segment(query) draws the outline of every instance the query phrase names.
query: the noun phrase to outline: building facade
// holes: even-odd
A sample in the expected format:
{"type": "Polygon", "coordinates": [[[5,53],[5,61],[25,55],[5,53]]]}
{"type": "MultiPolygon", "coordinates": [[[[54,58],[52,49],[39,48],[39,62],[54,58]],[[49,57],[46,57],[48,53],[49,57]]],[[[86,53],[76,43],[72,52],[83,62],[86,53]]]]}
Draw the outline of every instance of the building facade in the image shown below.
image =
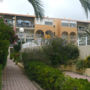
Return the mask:
{"type": "Polygon", "coordinates": [[[25,15],[14,14],[4,13],[0,13],[0,15],[2,15],[7,23],[14,28],[15,31],[19,38],[23,37],[22,38],[22,40],[25,42],[32,42],[34,40],[39,40],[43,38],[47,39],[49,38],[56,37],[60,37],[67,40],[69,42],[76,43],[74,44],[81,45],[90,45],[90,38],[88,34],[86,32],[87,28],[88,29],[90,22],[86,22],[73,20],[64,19],[54,18],[50,18],[46,17],[42,19],[44,20],[36,19],[35,16],[25,15]],[[24,30],[23,34],[21,35],[19,31],[20,28],[23,28],[24,30]]]}

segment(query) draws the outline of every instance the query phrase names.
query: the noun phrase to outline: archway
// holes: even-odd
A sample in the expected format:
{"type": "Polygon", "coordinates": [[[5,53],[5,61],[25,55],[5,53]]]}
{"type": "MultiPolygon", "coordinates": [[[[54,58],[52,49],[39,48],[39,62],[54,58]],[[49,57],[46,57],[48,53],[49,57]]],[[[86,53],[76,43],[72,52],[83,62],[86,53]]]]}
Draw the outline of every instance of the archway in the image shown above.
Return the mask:
{"type": "Polygon", "coordinates": [[[45,38],[51,38],[55,35],[54,34],[51,30],[47,30],[45,33],[45,38]]]}
{"type": "Polygon", "coordinates": [[[70,41],[71,43],[75,43],[76,41],[76,33],[75,32],[71,32],[70,35],[70,41]]]}
{"type": "Polygon", "coordinates": [[[35,33],[37,38],[43,38],[44,36],[44,32],[41,30],[37,30],[36,33],[35,33]]]}
{"type": "Polygon", "coordinates": [[[62,39],[68,40],[68,32],[62,32],[62,36],[61,34],[62,39]]]}

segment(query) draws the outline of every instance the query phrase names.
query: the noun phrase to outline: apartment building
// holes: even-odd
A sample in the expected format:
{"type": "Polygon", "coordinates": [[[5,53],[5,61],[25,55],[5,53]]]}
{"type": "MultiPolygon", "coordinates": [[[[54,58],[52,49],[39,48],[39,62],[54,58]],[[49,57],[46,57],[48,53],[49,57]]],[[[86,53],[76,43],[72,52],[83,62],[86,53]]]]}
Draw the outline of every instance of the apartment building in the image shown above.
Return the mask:
{"type": "Polygon", "coordinates": [[[54,36],[59,37],[60,37],[67,40],[69,42],[76,43],[74,44],[81,45],[90,45],[90,38],[88,34],[86,32],[87,29],[90,23],[90,22],[79,21],[67,19],[52,18],[46,17],[42,19],[44,20],[36,19],[35,16],[25,15],[17,14],[1,13],[0,12],[0,16],[1,14],[5,19],[7,23],[13,27],[15,31],[19,38],[23,37],[22,38],[22,40],[25,42],[30,42],[34,40],[41,40],[43,38],[47,39],[49,38],[56,37],[54,36]],[[25,31],[21,34],[19,31],[20,28],[23,28],[24,30],[25,31]]]}
{"type": "Polygon", "coordinates": [[[35,24],[35,17],[34,16],[26,15],[12,14],[4,13],[0,13],[0,15],[2,15],[7,23],[11,26],[12,26],[14,30],[20,39],[21,36],[23,38],[21,39],[25,42],[29,42],[28,41],[34,40],[34,36],[35,24]],[[19,31],[19,30],[21,27],[24,28],[24,33],[21,34],[19,31]]]}
{"type": "Polygon", "coordinates": [[[85,31],[88,30],[90,29],[89,25],[90,27],[90,22],[87,22],[77,21],[78,27],[77,25],[78,33],[78,45],[81,46],[81,45],[85,46],[90,45],[90,35],[85,31]]]}

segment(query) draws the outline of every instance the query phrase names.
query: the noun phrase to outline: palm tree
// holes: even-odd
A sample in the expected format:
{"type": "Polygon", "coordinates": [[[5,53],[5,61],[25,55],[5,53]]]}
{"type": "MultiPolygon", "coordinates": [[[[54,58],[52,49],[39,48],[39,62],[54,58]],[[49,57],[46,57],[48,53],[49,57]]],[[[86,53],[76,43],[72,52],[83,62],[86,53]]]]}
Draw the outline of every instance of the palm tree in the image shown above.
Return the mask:
{"type": "MultiPolygon", "coordinates": [[[[90,12],[90,0],[80,0],[81,4],[85,11],[87,17],[88,19],[88,12],[90,12]]],[[[85,31],[86,31],[87,34],[90,35],[90,25],[88,25],[88,26],[85,31]]]]}
{"type": "Polygon", "coordinates": [[[37,18],[38,18],[42,19],[44,15],[44,10],[42,5],[41,0],[28,0],[32,5],[33,6],[36,17],[37,18]]]}
{"type": "Polygon", "coordinates": [[[87,17],[88,19],[88,13],[90,10],[90,0],[80,0],[81,4],[85,11],[87,17]]]}

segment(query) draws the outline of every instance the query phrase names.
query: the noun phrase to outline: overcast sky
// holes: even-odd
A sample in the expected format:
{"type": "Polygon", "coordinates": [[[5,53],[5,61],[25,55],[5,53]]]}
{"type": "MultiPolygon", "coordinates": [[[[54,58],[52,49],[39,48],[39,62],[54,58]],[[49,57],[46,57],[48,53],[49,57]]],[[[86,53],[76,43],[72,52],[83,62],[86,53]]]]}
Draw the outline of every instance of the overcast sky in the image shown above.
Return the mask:
{"type": "MultiPolygon", "coordinates": [[[[85,17],[85,13],[79,1],[80,0],[42,0],[42,1],[44,8],[45,12],[45,16],[57,18],[63,18],[70,19],[83,20],[87,20],[86,15],[85,17]]],[[[32,4],[29,4],[28,0],[3,0],[3,2],[0,2],[0,12],[9,13],[25,14],[27,14],[34,15],[34,11],[32,6],[30,5],[32,4]]],[[[90,19],[90,15],[89,14],[89,18],[88,20],[90,19]]]]}

